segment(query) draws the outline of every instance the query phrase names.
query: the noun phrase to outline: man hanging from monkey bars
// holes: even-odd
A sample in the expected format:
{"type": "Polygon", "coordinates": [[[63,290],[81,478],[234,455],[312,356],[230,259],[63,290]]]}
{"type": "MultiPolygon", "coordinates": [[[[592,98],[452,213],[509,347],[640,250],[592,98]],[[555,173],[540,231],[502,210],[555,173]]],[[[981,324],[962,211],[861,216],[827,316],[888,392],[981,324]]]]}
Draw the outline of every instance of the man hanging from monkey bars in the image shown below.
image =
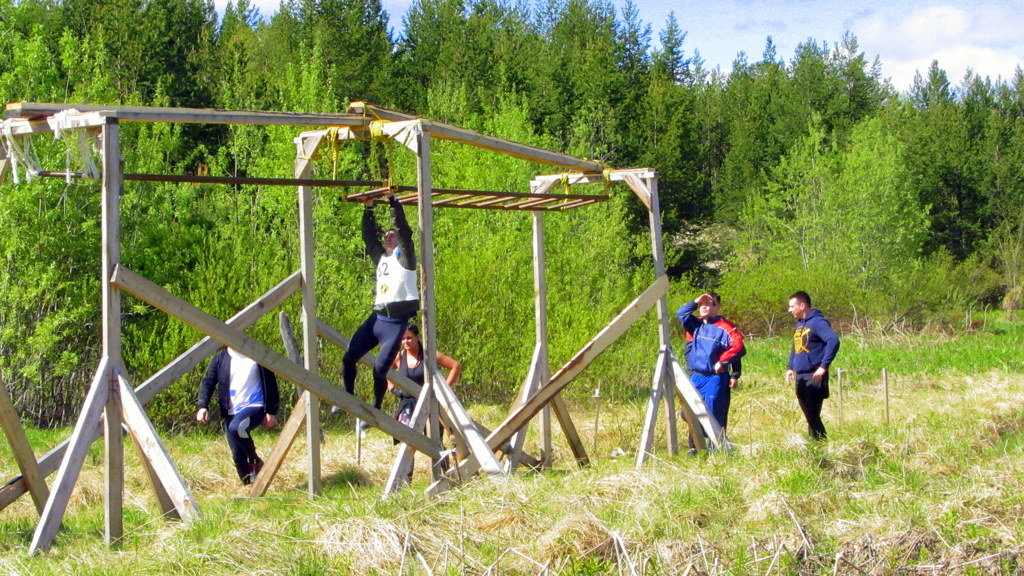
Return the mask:
{"type": "Polygon", "coordinates": [[[401,339],[412,317],[418,312],[420,304],[417,285],[416,258],[411,230],[402,207],[393,193],[387,198],[395,227],[383,233],[383,245],[375,220],[373,206],[376,197],[363,197],[362,235],[368,254],[376,264],[376,294],[372,313],[355,332],[343,359],[343,378],[346,392],[353,394],[358,360],[379,344],[379,351],[373,368],[374,390],[374,407],[381,408],[387,388],[387,373],[401,347],[401,339]]]}

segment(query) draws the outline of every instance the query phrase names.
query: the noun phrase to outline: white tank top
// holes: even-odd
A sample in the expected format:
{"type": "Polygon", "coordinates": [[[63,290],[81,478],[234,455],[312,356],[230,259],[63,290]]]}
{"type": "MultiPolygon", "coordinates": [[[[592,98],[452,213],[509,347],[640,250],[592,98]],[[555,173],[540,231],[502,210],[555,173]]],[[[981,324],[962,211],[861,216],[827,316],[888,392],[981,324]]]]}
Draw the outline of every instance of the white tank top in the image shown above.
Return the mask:
{"type": "Polygon", "coordinates": [[[389,255],[383,255],[379,261],[376,270],[376,289],[375,306],[381,306],[398,302],[418,300],[417,277],[415,270],[407,270],[398,262],[397,251],[389,255]]]}

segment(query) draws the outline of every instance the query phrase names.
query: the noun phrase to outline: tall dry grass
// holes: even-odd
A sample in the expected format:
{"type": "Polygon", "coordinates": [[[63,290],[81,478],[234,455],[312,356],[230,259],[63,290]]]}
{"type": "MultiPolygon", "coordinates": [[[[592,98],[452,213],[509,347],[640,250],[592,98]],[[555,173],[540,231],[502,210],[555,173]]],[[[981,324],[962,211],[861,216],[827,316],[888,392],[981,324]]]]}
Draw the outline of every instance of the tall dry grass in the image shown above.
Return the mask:
{"type": "MultiPolygon", "coordinates": [[[[267,497],[251,500],[235,477],[224,438],[211,433],[165,436],[170,450],[203,509],[203,518],[189,525],[162,520],[133,452],[129,452],[125,542],[114,552],[103,547],[101,452],[94,446],[75,492],[63,528],[51,552],[37,557],[26,556],[37,515],[27,497],[0,513],[0,571],[19,575],[72,574],[509,574],[622,575],[921,574],[1022,574],[1024,566],[1024,376],[1014,371],[890,371],[890,424],[884,424],[881,382],[870,370],[848,369],[841,420],[836,387],[824,413],[831,440],[821,444],[808,443],[795,399],[782,382],[776,342],[761,342],[751,353],[743,384],[734,394],[729,425],[735,451],[693,457],[667,455],[660,425],[656,456],[640,471],[632,465],[644,409],[640,403],[603,403],[590,399],[571,403],[575,423],[588,448],[596,444],[593,465],[582,470],[570,465],[571,454],[556,432],[555,469],[542,473],[525,471],[504,479],[478,478],[435,499],[422,496],[428,477],[427,463],[420,457],[412,488],[384,501],[380,495],[394,452],[390,439],[373,430],[362,440],[357,462],[355,437],[349,429],[327,428],[323,445],[324,495],[311,499],[305,495],[304,445],[299,441],[267,497]]],[[[490,427],[500,421],[506,408],[477,406],[470,411],[490,427]]],[[[877,350],[858,351],[852,341],[843,359],[870,363],[877,350]]],[[[261,433],[256,441],[265,454],[274,437],[261,433]]],[[[0,458],[0,473],[13,475],[12,459],[0,458]]],[[[54,434],[30,431],[34,442],[52,441],[54,434]]],[[[537,448],[535,431],[528,444],[537,448]]]]}

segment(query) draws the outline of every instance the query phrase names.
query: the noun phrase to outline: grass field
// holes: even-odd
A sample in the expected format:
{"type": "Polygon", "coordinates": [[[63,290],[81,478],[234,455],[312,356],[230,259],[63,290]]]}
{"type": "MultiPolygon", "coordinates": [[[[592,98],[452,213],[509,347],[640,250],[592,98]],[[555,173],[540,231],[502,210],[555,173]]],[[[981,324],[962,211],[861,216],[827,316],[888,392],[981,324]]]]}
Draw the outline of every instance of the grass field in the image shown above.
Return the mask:
{"type": "MultiPolygon", "coordinates": [[[[26,552],[38,517],[27,495],[0,514],[0,571],[21,575],[72,574],[193,574],[207,576],[234,574],[563,574],[567,575],[714,574],[1024,574],[1024,324],[991,321],[969,335],[847,335],[835,367],[843,369],[842,415],[836,380],[824,414],[831,438],[824,444],[808,444],[794,396],[782,381],[787,343],[783,338],[751,342],[742,387],[734,393],[729,422],[735,451],[695,457],[669,455],[660,436],[657,455],[640,471],[632,466],[645,406],[639,403],[598,404],[588,398],[569,402],[576,424],[595,461],[588,468],[576,469],[564,444],[556,443],[554,470],[518,473],[504,481],[478,478],[435,499],[420,494],[428,479],[422,457],[412,489],[384,501],[380,494],[393,454],[391,439],[374,430],[363,439],[357,467],[354,435],[349,429],[327,428],[323,448],[325,479],[323,496],[307,498],[300,441],[266,498],[248,499],[234,474],[225,440],[212,432],[163,436],[202,509],[203,517],[190,525],[162,520],[133,450],[129,449],[124,544],[116,551],[102,545],[102,451],[94,445],[52,551],[32,558],[26,552]],[[889,422],[879,373],[889,372],[889,422]]],[[[65,437],[69,431],[28,431],[39,454],[65,437]]],[[[489,426],[502,420],[506,407],[472,406],[471,413],[489,426]]],[[[7,479],[17,472],[5,444],[0,447],[0,470],[7,479]]],[[[257,437],[262,454],[269,450],[276,432],[257,437]]]]}

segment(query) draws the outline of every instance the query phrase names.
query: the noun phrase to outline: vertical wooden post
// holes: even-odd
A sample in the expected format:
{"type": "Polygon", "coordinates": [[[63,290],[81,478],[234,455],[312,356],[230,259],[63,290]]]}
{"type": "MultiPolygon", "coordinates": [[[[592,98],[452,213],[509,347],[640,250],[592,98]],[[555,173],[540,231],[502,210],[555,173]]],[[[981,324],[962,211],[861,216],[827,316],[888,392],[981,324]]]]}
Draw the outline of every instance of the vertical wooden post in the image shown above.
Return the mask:
{"type": "Polygon", "coordinates": [[[882,378],[884,397],[884,414],[885,424],[888,426],[890,422],[889,395],[889,389],[887,369],[883,367],[882,372],[882,378]]]}
{"type": "MultiPolygon", "coordinates": [[[[664,400],[666,411],[667,446],[670,454],[675,455],[678,451],[678,443],[675,408],[674,381],[674,373],[670,366],[671,335],[670,318],[667,302],[667,295],[662,295],[657,302],[657,310],[659,326],[659,347],[660,351],[648,403],[645,427],[636,456],[636,466],[641,466],[650,454],[653,441],[654,427],[660,402],[664,400]]],[[[632,177],[625,180],[648,208],[652,247],[653,267],[655,279],[664,274],[664,254],[660,214],[660,205],[657,187],[657,176],[642,181],[632,177]]],[[[699,430],[691,426],[691,434],[700,434],[699,430]]],[[[684,401],[684,410],[688,410],[684,401]]]]}
{"type": "Polygon", "coordinates": [[[121,291],[110,282],[114,269],[120,261],[120,200],[123,190],[123,170],[119,139],[119,124],[115,122],[102,126],[102,206],[101,210],[102,226],[101,282],[102,304],[102,353],[109,361],[110,371],[101,385],[109,388],[104,410],[105,424],[106,489],[105,494],[106,514],[105,539],[108,546],[117,543],[123,535],[123,506],[124,464],[123,443],[121,431],[121,416],[120,397],[116,372],[123,369],[121,345],[121,291]]]}
{"type": "MultiPolygon", "coordinates": [[[[533,224],[534,278],[535,300],[535,327],[536,343],[534,360],[538,387],[546,385],[550,379],[550,370],[548,359],[547,291],[545,242],[543,213],[535,210],[532,214],[533,224]]],[[[541,413],[540,428],[542,443],[541,465],[545,468],[550,467],[552,454],[551,408],[548,404],[541,413]]],[[[525,436],[526,427],[520,433],[525,436]]]]}
{"type": "MultiPolygon", "coordinates": [[[[652,232],[652,246],[654,274],[656,278],[665,273],[664,256],[657,175],[647,179],[646,183],[650,197],[649,221],[652,232]]],[[[666,383],[664,398],[667,418],[667,445],[670,455],[675,455],[678,451],[678,443],[675,408],[675,395],[670,392],[671,383],[666,383]]],[[[657,307],[659,323],[659,343],[662,348],[671,348],[671,331],[670,324],[672,316],[667,305],[667,296],[662,296],[659,300],[657,307]]],[[[666,370],[664,374],[669,375],[672,371],[666,370]]]]}
{"type": "MultiPolygon", "coordinates": [[[[300,251],[302,283],[303,355],[305,369],[314,375],[318,374],[318,345],[314,266],[313,206],[312,190],[310,186],[298,186],[300,251]]],[[[320,401],[317,397],[304,390],[306,398],[306,424],[308,479],[308,491],[310,495],[318,495],[322,492],[320,439],[322,435],[319,414],[320,401]]],[[[319,146],[322,136],[308,139],[296,138],[298,153],[295,161],[294,172],[296,178],[308,178],[311,171],[311,158],[319,146]]]]}
{"type": "MultiPolygon", "coordinates": [[[[438,370],[436,362],[436,313],[434,293],[434,260],[432,231],[433,227],[431,159],[431,138],[428,132],[421,130],[416,137],[418,203],[418,217],[420,229],[420,240],[418,250],[420,273],[420,295],[422,319],[424,382],[424,386],[433,386],[438,370]]],[[[439,435],[439,422],[437,416],[436,400],[431,396],[429,400],[428,436],[436,439],[439,435]]],[[[435,480],[439,478],[442,471],[438,465],[440,460],[434,460],[431,466],[435,480]]]]}

